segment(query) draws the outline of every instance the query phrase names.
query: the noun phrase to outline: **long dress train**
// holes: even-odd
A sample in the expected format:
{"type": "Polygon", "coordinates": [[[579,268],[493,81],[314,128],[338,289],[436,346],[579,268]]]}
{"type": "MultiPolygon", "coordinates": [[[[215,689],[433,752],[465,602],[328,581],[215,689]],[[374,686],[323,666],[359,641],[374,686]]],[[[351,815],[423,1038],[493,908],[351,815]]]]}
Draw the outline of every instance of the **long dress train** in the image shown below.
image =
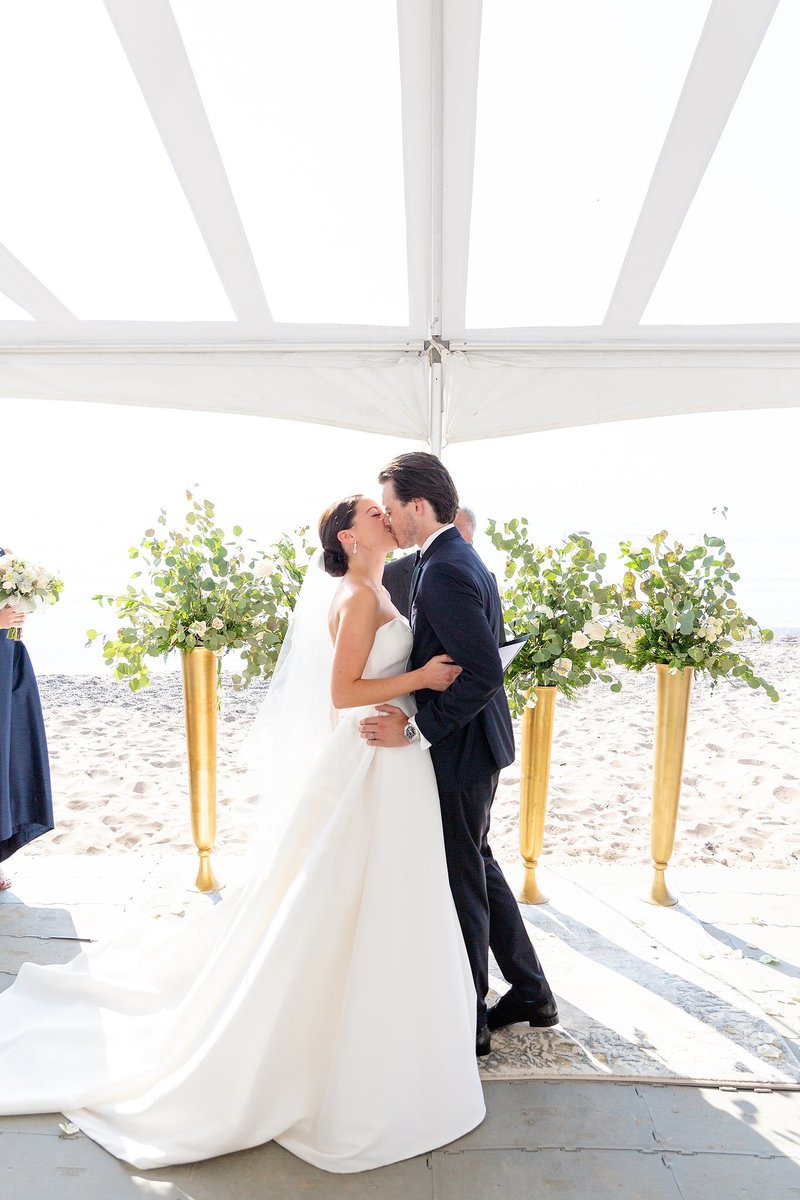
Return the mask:
{"type": "MultiPolygon", "coordinates": [[[[449,1142],[480,1123],[485,1109],[474,1054],[476,996],[448,884],[437,795],[430,756],[416,747],[374,750],[358,736],[359,709],[346,711],[318,756],[260,870],[209,912],[175,927],[122,932],[62,967],[23,966],[16,983],[0,999],[0,1113],[64,1112],[88,1135],[119,1157],[143,1169],[190,1162],[274,1140],[312,1164],[337,1173],[378,1167],[449,1142]]],[[[403,671],[412,638],[406,621],[397,618],[378,630],[364,676],[386,677],[403,671]]]]}

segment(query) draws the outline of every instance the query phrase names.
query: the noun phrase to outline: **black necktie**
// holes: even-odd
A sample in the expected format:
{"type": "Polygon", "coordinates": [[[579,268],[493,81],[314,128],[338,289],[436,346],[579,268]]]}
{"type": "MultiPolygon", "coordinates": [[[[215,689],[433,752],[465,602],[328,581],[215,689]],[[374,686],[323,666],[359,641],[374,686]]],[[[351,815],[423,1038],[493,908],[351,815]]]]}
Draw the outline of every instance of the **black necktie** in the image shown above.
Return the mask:
{"type": "Polygon", "coordinates": [[[420,555],[419,549],[416,553],[415,564],[411,579],[409,594],[409,614],[413,603],[417,588],[421,568],[420,555]]]}

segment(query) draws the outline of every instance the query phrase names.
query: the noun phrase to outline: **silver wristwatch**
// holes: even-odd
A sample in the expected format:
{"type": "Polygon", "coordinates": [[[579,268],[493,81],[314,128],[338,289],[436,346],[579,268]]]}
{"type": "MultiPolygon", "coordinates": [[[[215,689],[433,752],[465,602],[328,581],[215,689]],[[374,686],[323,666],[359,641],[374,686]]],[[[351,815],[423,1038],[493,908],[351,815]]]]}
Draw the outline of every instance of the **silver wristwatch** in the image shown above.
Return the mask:
{"type": "Polygon", "coordinates": [[[403,729],[403,735],[409,743],[417,743],[420,739],[420,731],[410,718],[403,729]]]}

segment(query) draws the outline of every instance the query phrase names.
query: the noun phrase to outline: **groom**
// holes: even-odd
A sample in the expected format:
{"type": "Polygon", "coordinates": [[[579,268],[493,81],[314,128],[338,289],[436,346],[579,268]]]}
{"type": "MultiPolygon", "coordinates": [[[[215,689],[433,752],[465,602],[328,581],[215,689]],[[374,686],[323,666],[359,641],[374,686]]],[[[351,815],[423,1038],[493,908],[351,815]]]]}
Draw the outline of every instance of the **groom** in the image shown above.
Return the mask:
{"type": "Polygon", "coordinates": [[[401,549],[417,544],[421,552],[411,585],[411,622],[414,640],[408,669],[415,670],[436,654],[447,653],[463,670],[447,692],[417,691],[418,713],[411,720],[394,705],[377,705],[381,716],[362,720],[361,734],[381,746],[408,747],[411,753],[430,746],[439,794],[450,883],[477,991],[477,1055],[489,1054],[492,1030],[522,1020],[533,1026],[551,1026],[559,1022],[556,1004],[513,896],[487,842],[491,806],[501,769],[514,761],[515,749],[498,648],[502,630],[501,608],[495,580],[472,547],[463,539],[453,524],[459,501],[450,473],[434,455],[418,452],[398,456],[379,473],[387,519],[401,549]],[[489,947],[511,988],[487,1013],[489,947]]]}

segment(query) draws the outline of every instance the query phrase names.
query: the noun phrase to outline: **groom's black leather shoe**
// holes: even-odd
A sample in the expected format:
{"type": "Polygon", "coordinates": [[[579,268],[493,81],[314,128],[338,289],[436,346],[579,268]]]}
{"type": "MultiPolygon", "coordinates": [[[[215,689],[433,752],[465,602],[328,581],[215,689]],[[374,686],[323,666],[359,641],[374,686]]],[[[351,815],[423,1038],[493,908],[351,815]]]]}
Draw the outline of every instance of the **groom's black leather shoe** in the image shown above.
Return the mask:
{"type": "Polygon", "coordinates": [[[483,1025],[477,1030],[476,1039],[476,1057],[487,1056],[491,1051],[491,1035],[488,1025],[483,1025]]]}
{"type": "Polygon", "coordinates": [[[528,1001],[518,996],[512,987],[488,1010],[487,1019],[489,1030],[494,1030],[518,1022],[526,1022],[532,1027],[550,1027],[559,1023],[559,1017],[556,1002],[552,998],[546,1001],[528,1001]]]}

